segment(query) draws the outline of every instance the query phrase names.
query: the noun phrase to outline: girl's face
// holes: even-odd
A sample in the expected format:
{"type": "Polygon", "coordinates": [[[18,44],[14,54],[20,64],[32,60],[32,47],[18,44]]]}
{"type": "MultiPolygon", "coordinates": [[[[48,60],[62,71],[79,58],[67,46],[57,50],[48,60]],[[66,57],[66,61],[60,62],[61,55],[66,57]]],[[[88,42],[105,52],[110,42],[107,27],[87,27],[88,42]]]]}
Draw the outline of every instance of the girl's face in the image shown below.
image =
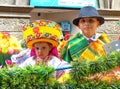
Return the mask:
{"type": "Polygon", "coordinates": [[[84,35],[89,38],[93,36],[94,35],[95,35],[97,27],[98,27],[100,23],[99,22],[97,19],[98,18],[83,18],[79,20],[78,26],[81,30],[83,34],[84,35]]]}
{"type": "Polygon", "coordinates": [[[48,55],[52,48],[52,45],[46,42],[37,42],[39,43],[35,43],[34,46],[35,52],[37,57],[39,57],[39,58],[43,59],[48,55]]]}

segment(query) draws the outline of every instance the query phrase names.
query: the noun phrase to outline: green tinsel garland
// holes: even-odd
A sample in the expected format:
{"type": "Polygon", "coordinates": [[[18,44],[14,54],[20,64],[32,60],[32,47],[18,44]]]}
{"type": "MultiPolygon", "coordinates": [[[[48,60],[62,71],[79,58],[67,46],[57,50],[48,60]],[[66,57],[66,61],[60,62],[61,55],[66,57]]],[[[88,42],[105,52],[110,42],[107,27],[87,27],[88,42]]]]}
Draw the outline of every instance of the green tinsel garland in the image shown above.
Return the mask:
{"type": "Polygon", "coordinates": [[[9,70],[5,68],[0,70],[0,89],[46,89],[55,87],[55,84],[57,84],[56,80],[53,78],[51,77],[53,77],[53,73],[55,72],[54,68],[45,66],[39,66],[31,67],[29,66],[23,69],[18,68],[14,68],[9,70]]]}
{"type": "Polygon", "coordinates": [[[70,80],[68,80],[66,84],[73,86],[74,88],[87,89],[109,89],[107,88],[112,89],[116,89],[120,88],[120,80],[112,81],[114,82],[107,83],[107,81],[89,80],[90,79],[86,80],[85,77],[87,77],[91,74],[94,75],[92,74],[96,75],[95,74],[107,72],[113,70],[115,67],[120,66],[120,52],[113,52],[109,54],[108,53],[106,57],[104,56],[99,57],[97,60],[98,61],[84,61],[74,62],[72,63],[73,67],[73,71],[71,71],[71,76],[70,80]]]}
{"type": "Polygon", "coordinates": [[[0,89],[116,89],[120,88],[120,80],[118,80],[112,81],[108,83],[107,81],[96,80],[88,79],[84,79],[87,77],[91,74],[103,73],[109,71],[113,70],[115,67],[120,66],[120,52],[111,52],[113,53],[109,54],[105,57],[103,56],[99,57],[97,61],[84,61],[74,62],[72,63],[73,67],[71,72],[70,75],[71,75],[70,77],[65,84],[60,84],[52,77],[55,71],[54,69],[50,67],[44,66],[26,67],[28,68],[22,69],[16,68],[11,70],[5,69],[1,69],[0,72],[0,89]]]}

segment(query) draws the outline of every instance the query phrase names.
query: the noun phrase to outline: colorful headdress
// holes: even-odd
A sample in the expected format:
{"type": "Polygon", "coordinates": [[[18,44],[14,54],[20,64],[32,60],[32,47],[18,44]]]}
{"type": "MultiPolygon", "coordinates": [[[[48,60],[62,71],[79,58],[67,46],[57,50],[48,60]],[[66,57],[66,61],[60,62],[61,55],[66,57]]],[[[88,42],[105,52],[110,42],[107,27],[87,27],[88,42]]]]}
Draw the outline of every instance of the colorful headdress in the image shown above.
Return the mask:
{"type": "Polygon", "coordinates": [[[54,47],[57,47],[61,38],[63,37],[62,33],[62,29],[56,22],[48,20],[37,20],[33,22],[30,22],[24,26],[22,30],[23,30],[23,38],[25,39],[27,47],[31,49],[32,48],[34,43],[39,42],[47,42],[51,43],[54,47]]]}

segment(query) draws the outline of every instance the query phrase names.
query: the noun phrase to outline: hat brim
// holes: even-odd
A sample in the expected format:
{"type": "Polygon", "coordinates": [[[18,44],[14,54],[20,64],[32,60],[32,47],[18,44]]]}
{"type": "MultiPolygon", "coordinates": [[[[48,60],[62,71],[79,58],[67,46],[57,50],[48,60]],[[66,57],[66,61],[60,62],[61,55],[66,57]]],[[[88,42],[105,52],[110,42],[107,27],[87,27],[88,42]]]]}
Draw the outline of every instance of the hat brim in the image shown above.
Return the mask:
{"type": "Polygon", "coordinates": [[[53,40],[45,39],[38,39],[30,41],[27,43],[27,47],[31,49],[32,49],[34,44],[38,42],[47,42],[52,44],[54,46],[52,47],[57,47],[59,43],[53,40]]]}
{"type": "MultiPolygon", "coordinates": [[[[104,23],[104,18],[99,16],[92,16],[92,17],[90,16],[91,18],[94,17],[97,18],[99,21],[101,26],[104,23]]],[[[74,25],[78,26],[79,21],[81,18],[85,18],[85,17],[78,17],[78,18],[76,18],[73,20],[73,23],[74,25]]],[[[86,17],[86,18],[88,18],[86,17]]]]}

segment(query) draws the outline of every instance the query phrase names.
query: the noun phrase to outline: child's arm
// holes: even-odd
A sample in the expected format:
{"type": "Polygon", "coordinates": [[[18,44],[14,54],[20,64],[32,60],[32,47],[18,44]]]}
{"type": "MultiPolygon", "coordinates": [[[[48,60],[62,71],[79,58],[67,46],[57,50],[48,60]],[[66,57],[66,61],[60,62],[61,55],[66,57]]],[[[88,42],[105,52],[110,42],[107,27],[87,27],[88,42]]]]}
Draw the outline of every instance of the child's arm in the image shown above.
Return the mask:
{"type": "Polygon", "coordinates": [[[20,68],[25,68],[27,66],[34,66],[35,64],[35,60],[34,62],[33,57],[29,57],[29,58],[24,61],[24,62],[19,65],[20,68]]]}

